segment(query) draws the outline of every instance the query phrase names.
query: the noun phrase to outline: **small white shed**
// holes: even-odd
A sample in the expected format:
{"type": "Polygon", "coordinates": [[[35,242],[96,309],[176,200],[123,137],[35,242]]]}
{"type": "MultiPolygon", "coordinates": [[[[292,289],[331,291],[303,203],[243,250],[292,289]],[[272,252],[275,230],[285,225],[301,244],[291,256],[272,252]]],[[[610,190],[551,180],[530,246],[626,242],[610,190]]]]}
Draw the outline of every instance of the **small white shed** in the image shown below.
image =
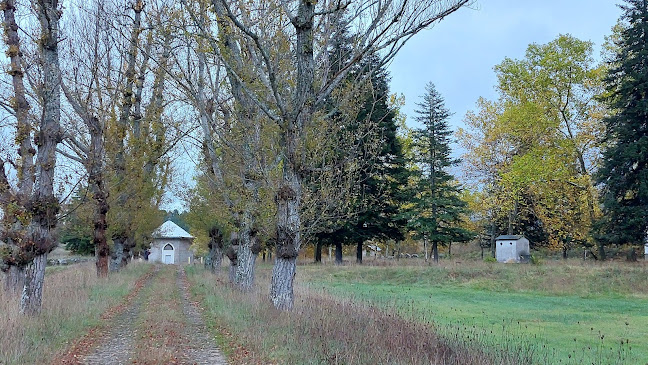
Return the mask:
{"type": "Polygon", "coordinates": [[[644,251],[645,259],[648,260],[648,243],[645,243],[644,247],[644,251]]]}
{"type": "Polygon", "coordinates": [[[149,262],[160,262],[166,264],[185,264],[193,262],[193,253],[190,247],[193,241],[194,237],[176,224],[171,221],[166,221],[152,233],[152,241],[148,258],[149,262]]]}
{"type": "Polygon", "coordinates": [[[521,235],[503,235],[496,238],[496,258],[498,262],[516,262],[516,263],[528,261],[530,254],[529,240],[521,235]]]}

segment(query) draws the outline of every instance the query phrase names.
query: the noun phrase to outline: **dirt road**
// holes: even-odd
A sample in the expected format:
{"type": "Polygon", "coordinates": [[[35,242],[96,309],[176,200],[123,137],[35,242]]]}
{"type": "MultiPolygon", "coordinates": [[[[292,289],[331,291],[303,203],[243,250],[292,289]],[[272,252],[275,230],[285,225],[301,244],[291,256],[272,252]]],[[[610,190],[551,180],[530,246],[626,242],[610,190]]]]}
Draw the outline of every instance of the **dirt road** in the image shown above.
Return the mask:
{"type": "Polygon", "coordinates": [[[180,267],[169,265],[156,267],[135,288],[129,297],[115,315],[105,319],[102,328],[91,332],[68,351],[61,362],[68,364],[119,365],[120,364],[201,364],[224,365],[228,363],[204,323],[201,311],[190,299],[189,286],[184,270],[180,267]]]}

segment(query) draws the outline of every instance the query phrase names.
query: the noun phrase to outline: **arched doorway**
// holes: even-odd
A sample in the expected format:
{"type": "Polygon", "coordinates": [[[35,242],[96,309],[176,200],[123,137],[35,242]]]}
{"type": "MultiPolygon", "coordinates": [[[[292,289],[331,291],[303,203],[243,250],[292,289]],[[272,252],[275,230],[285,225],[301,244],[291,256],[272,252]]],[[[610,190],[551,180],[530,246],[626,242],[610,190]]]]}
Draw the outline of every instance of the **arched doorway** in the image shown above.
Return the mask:
{"type": "Polygon", "coordinates": [[[173,246],[170,244],[166,244],[163,249],[162,254],[162,262],[165,264],[174,264],[175,251],[173,246]]]}

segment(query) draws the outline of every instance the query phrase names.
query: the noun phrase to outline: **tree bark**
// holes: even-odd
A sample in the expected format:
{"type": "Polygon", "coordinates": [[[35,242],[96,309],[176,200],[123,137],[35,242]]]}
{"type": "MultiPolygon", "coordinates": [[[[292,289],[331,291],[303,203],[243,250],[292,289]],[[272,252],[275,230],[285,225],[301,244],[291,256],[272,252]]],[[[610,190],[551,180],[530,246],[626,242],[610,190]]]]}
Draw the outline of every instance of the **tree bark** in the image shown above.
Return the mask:
{"type": "Polygon", "coordinates": [[[496,224],[493,218],[491,221],[491,231],[490,244],[492,257],[495,258],[496,256],[496,224]]]}
{"type": "MultiPolygon", "coordinates": [[[[129,47],[125,58],[124,85],[121,91],[121,110],[114,129],[114,133],[116,137],[115,155],[112,168],[118,181],[113,189],[117,192],[116,207],[114,208],[125,210],[129,196],[129,187],[130,181],[127,181],[125,142],[130,123],[134,92],[133,88],[136,82],[136,59],[139,48],[139,36],[141,32],[141,16],[145,5],[142,0],[132,0],[132,7],[134,11],[133,24],[130,36],[129,47]]],[[[124,249],[128,250],[128,239],[132,222],[127,218],[115,223],[116,228],[112,237],[114,245],[110,265],[110,271],[119,271],[126,260],[124,249]]]]}
{"type": "Polygon", "coordinates": [[[256,259],[261,251],[261,246],[256,228],[252,227],[246,227],[246,231],[241,240],[238,250],[238,262],[236,282],[238,283],[240,289],[246,291],[251,289],[254,283],[256,259]]]}
{"type": "Polygon", "coordinates": [[[277,201],[278,208],[277,219],[277,257],[273,272],[270,292],[271,300],[276,308],[282,310],[291,310],[294,302],[293,283],[296,267],[296,261],[301,243],[301,216],[302,180],[300,168],[302,156],[299,147],[305,125],[311,122],[314,99],[314,49],[313,23],[316,2],[301,0],[298,5],[297,14],[293,22],[296,33],[296,45],[295,52],[297,67],[294,111],[284,122],[281,145],[284,158],[281,184],[279,189],[277,201]]]}
{"type": "Polygon", "coordinates": [[[361,264],[362,264],[363,258],[363,240],[362,242],[361,240],[357,242],[356,251],[356,263],[361,264]]]}
{"type": "Polygon", "coordinates": [[[296,262],[301,241],[300,231],[301,225],[300,219],[301,187],[301,180],[297,174],[293,171],[294,167],[284,166],[284,173],[283,184],[279,190],[278,195],[277,226],[277,256],[272,276],[270,293],[272,302],[277,309],[288,310],[292,308],[294,300],[292,285],[296,262]]]}
{"type": "Polygon", "coordinates": [[[58,244],[55,232],[59,207],[58,199],[54,195],[54,183],[56,160],[56,148],[62,137],[60,126],[60,96],[61,92],[58,48],[59,38],[58,34],[59,20],[61,14],[58,8],[58,0],[43,0],[34,5],[41,25],[41,33],[39,44],[43,61],[43,81],[41,93],[43,109],[37,138],[36,171],[35,191],[29,203],[32,216],[28,229],[27,247],[22,249],[35,257],[26,270],[25,281],[20,309],[21,313],[32,315],[39,313],[42,300],[42,292],[47,254],[58,244]]]}
{"type": "Polygon", "coordinates": [[[209,231],[210,240],[208,246],[209,250],[207,258],[205,265],[213,274],[217,273],[220,268],[222,263],[223,249],[223,237],[221,231],[214,227],[209,231]]]}
{"type": "Polygon", "coordinates": [[[322,261],[322,250],[323,244],[322,240],[318,239],[316,243],[315,250],[314,262],[317,263],[321,263],[322,261]]]}
{"type": "Polygon", "coordinates": [[[118,272],[122,267],[124,259],[125,260],[124,256],[124,252],[127,238],[123,236],[113,236],[113,251],[111,255],[110,262],[109,270],[112,272],[118,272]]]}
{"type": "Polygon", "coordinates": [[[235,284],[237,279],[236,275],[238,263],[238,254],[239,244],[238,245],[239,238],[239,234],[233,231],[230,235],[230,242],[229,246],[225,249],[225,255],[229,258],[230,262],[229,273],[229,277],[230,283],[235,284]]]}
{"type": "Polygon", "coordinates": [[[4,291],[10,295],[16,295],[22,292],[24,284],[25,275],[24,268],[16,265],[11,265],[8,269],[4,274],[4,291]]]}
{"type": "Polygon", "coordinates": [[[238,267],[238,245],[234,246],[230,245],[226,251],[226,255],[229,259],[230,261],[229,272],[229,279],[230,283],[235,284],[237,279],[236,275],[238,267]]]}
{"type": "Polygon", "coordinates": [[[241,290],[245,291],[249,290],[253,287],[255,276],[255,265],[258,252],[255,253],[251,246],[252,245],[240,244],[238,250],[237,259],[236,282],[241,290]]]}
{"type": "Polygon", "coordinates": [[[32,316],[40,313],[42,301],[42,292],[45,273],[45,269],[47,260],[47,253],[45,253],[35,257],[25,270],[25,280],[20,305],[20,313],[32,316]]]}
{"type": "Polygon", "coordinates": [[[424,236],[424,247],[425,261],[428,262],[429,258],[428,248],[427,241],[427,236],[424,236]]]}
{"type": "Polygon", "coordinates": [[[598,250],[598,259],[605,262],[606,258],[605,246],[603,242],[598,242],[597,246],[598,250]]]}
{"type": "Polygon", "coordinates": [[[92,240],[95,248],[97,274],[100,278],[108,276],[110,251],[106,235],[107,225],[107,214],[109,210],[108,195],[103,174],[104,144],[104,129],[97,117],[93,117],[87,124],[90,130],[91,139],[90,144],[90,151],[88,171],[89,173],[88,180],[93,197],[95,206],[93,219],[94,227],[92,240]]]}
{"type": "Polygon", "coordinates": [[[110,249],[106,238],[107,222],[106,216],[109,209],[106,196],[95,196],[96,204],[94,218],[93,242],[95,246],[96,266],[98,277],[107,277],[109,270],[110,249]]]}
{"type": "Polygon", "coordinates": [[[16,22],[15,17],[16,7],[15,0],[7,0],[2,2],[2,7],[4,14],[4,21],[6,41],[8,47],[7,54],[10,60],[9,69],[8,73],[11,77],[14,94],[13,108],[15,113],[16,121],[16,134],[15,139],[19,144],[19,148],[18,152],[21,159],[19,178],[20,178],[19,184],[18,199],[23,205],[32,192],[34,181],[34,165],[33,158],[35,151],[31,141],[31,136],[32,126],[29,120],[29,111],[30,107],[26,97],[26,93],[24,83],[24,73],[22,67],[24,62],[20,39],[18,31],[19,27],[16,22]]]}
{"type": "Polygon", "coordinates": [[[343,262],[343,253],[342,249],[343,249],[341,241],[337,241],[335,244],[335,264],[337,265],[341,265],[343,262]]]}
{"type": "Polygon", "coordinates": [[[294,302],[294,298],[293,285],[296,272],[296,257],[286,257],[278,256],[273,268],[272,285],[270,291],[270,296],[275,307],[280,310],[288,310],[292,309],[294,302]]]}
{"type": "Polygon", "coordinates": [[[435,263],[438,263],[439,261],[438,247],[438,243],[435,241],[433,241],[432,245],[433,259],[435,263]]]}

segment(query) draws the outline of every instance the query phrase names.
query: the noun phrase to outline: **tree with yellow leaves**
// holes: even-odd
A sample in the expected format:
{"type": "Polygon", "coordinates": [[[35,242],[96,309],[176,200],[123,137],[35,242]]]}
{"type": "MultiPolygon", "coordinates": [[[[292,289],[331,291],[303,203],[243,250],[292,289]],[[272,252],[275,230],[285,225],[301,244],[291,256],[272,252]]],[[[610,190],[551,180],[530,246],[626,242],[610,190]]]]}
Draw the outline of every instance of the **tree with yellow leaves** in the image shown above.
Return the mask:
{"type": "Polygon", "coordinates": [[[525,57],[521,60],[507,59],[495,67],[498,78],[499,99],[495,101],[479,100],[477,113],[469,113],[465,119],[470,129],[460,131],[459,136],[467,152],[465,158],[473,169],[477,184],[492,197],[488,206],[494,219],[508,216],[510,230],[515,226],[516,218],[523,207],[540,220],[548,236],[549,246],[566,252],[575,241],[588,245],[590,225],[598,213],[595,202],[597,198],[592,182],[592,175],[597,166],[600,155],[597,137],[601,130],[601,119],[606,111],[595,98],[601,93],[603,68],[595,64],[592,55],[592,44],[567,35],[562,35],[544,45],[533,44],[528,47],[525,57]]]}

